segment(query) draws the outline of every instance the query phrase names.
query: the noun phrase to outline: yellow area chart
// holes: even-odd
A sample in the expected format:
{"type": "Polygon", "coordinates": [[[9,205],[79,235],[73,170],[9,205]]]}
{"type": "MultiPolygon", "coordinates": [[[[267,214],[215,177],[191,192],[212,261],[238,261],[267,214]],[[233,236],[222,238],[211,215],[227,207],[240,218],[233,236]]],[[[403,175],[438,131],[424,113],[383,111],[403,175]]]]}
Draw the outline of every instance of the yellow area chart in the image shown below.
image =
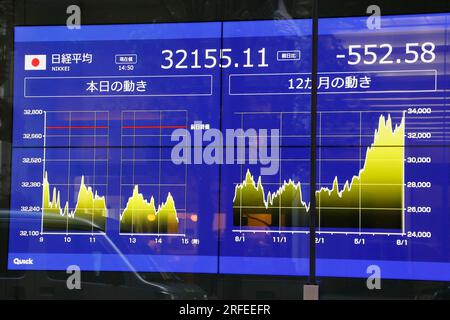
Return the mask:
{"type": "MultiPolygon", "coordinates": [[[[346,181],[341,190],[339,186],[338,177],[335,177],[331,188],[322,188],[316,192],[316,204],[319,217],[319,226],[323,228],[354,228],[385,229],[403,229],[404,191],[404,161],[405,119],[403,114],[400,124],[394,127],[390,115],[386,116],[380,115],[372,144],[367,149],[363,166],[350,182],[346,181]]],[[[236,186],[233,202],[234,226],[266,226],[307,227],[309,205],[303,201],[300,182],[289,181],[284,183],[274,194],[269,193],[265,195],[261,177],[256,184],[249,170],[247,172],[245,180],[236,186]]]]}
{"type": "Polygon", "coordinates": [[[165,202],[161,203],[156,209],[155,201],[152,195],[149,202],[144,198],[143,194],[139,192],[139,188],[136,184],[133,190],[133,194],[128,200],[127,204],[121,216],[120,223],[120,233],[153,233],[174,234],[178,233],[179,218],[178,220],[174,199],[169,191],[165,202]]]}
{"type": "Polygon", "coordinates": [[[69,210],[69,202],[65,203],[64,207],[61,206],[61,202],[60,191],[53,187],[52,197],[50,200],[50,184],[48,180],[47,172],[45,172],[43,180],[43,202],[42,206],[43,218],[43,231],[104,231],[106,222],[107,212],[107,208],[105,198],[100,196],[89,187],[85,185],[84,176],[82,176],[78,193],[77,201],[74,210],[69,210]]]}

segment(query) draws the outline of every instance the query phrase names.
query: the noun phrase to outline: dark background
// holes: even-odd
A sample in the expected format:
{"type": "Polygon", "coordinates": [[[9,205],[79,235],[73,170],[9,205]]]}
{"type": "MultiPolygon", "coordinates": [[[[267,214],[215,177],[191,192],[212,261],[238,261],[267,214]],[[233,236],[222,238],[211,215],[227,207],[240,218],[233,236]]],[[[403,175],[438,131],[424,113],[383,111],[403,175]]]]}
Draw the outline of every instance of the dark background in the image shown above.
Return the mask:
{"type": "MultiPolygon", "coordinates": [[[[66,272],[44,272],[40,271],[12,272],[6,270],[8,238],[8,216],[10,188],[11,127],[13,84],[13,27],[17,25],[65,25],[67,17],[66,8],[73,3],[81,7],[81,24],[106,24],[206,21],[312,18],[312,0],[87,0],[83,1],[71,0],[0,0],[0,160],[0,298],[14,299],[47,298],[51,299],[60,298],[161,298],[128,273],[106,272],[98,273],[88,272],[82,273],[82,291],[68,290],[65,285],[66,272]]],[[[212,298],[241,299],[302,299],[303,284],[308,282],[307,277],[287,277],[185,274],[174,275],[156,274],[143,274],[144,279],[158,283],[174,282],[181,285],[188,284],[196,284],[212,298]]],[[[319,278],[320,298],[344,299],[353,298],[432,298],[438,295],[449,298],[448,290],[450,283],[421,281],[382,280],[382,289],[369,291],[366,287],[366,279],[353,279],[319,278]]],[[[388,1],[372,0],[319,0],[319,17],[365,16],[368,5],[380,5],[382,15],[446,12],[450,12],[450,0],[392,0],[388,1]]]]}

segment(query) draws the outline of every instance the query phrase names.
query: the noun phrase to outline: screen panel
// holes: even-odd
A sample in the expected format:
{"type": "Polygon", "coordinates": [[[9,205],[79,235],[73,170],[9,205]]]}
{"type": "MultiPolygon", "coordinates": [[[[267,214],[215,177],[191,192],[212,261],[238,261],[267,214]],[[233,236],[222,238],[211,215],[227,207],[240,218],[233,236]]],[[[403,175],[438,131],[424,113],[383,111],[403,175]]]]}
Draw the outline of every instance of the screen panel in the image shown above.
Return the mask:
{"type": "Polygon", "coordinates": [[[374,270],[380,270],[382,278],[449,280],[449,246],[448,151],[448,35],[448,15],[425,15],[397,16],[381,17],[381,29],[368,30],[366,18],[339,18],[321,19],[319,26],[319,89],[317,123],[318,140],[317,177],[318,190],[316,194],[318,215],[317,270],[319,276],[365,277],[374,270]]]}
{"type": "MultiPolygon", "coordinates": [[[[279,20],[205,23],[83,26],[81,30],[68,30],[64,27],[17,27],[15,37],[15,75],[11,217],[8,268],[13,269],[63,270],[73,263],[85,270],[186,272],[283,275],[308,275],[309,254],[310,134],[311,20],[279,20]],[[258,146],[267,144],[267,154],[254,153],[253,146],[236,147],[226,140],[226,129],[234,130],[236,142],[241,133],[249,143],[256,136],[258,146]],[[222,147],[222,158],[204,156],[216,147],[222,147]],[[213,139],[217,132],[206,137],[208,129],[221,129],[221,139],[213,139]],[[172,131],[178,130],[177,139],[171,140],[172,131]],[[272,154],[272,144],[280,147],[272,154]]],[[[448,150],[447,133],[449,15],[383,16],[381,30],[367,30],[366,18],[319,19],[319,88],[317,122],[317,258],[317,276],[366,277],[369,265],[380,266],[383,278],[433,280],[449,280],[448,150]]]]}
{"type": "Polygon", "coordinates": [[[84,270],[193,272],[217,273],[217,232],[214,228],[214,214],[218,212],[218,166],[189,165],[188,154],[182,154],[190,146],[191,123],[203,122],[213,127],[219,126],[219,68],[192,67],[192,57],[199,66],[207,63],[203,55],[197,59],[190,53],[220,48],[221,23],[189,23],[185,24],[86,26],[79,30],[70,30],[65,27],[16,27],[15,32],[15,86],[12,184],[9,267],[13,269],[34,269],[61,270],[74,263],[84,270]],[[172,162],[172,151],[176,145],[185,147],[172,162]],[[174,140],[170,137],[174,130],[180,131],[174,140]]]}

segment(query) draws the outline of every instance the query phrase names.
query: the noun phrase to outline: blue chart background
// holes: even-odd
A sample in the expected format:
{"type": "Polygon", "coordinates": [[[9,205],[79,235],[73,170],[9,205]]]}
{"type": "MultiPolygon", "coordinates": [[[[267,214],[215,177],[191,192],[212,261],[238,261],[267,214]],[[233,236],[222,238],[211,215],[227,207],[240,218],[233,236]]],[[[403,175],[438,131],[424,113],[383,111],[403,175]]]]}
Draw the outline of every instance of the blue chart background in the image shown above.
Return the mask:
{"type": "MultiPolygon", "coordinates": [[[[69,35],[65,27],[16,28],[16,41],[13,161],[9,268],[63,269],[74,262],[86,270],[130,270],[127,259],[135,269],[142,271],[207,272],[249,274],[302,275],[308,274],[309,236],[302,228],[282,228],[283,233],[242,233],[233,225],[232,204],[236,183],[241,183],[248,168],[257,181],[260,165],[222,164],[219,177],[219,166],[188,165],[185,177],[185,167],[151,160],[169,159],[172,143],[168,137],[151,137],[153,130],[123,131],[122,126],[151,124],[176,125],[201,121],[215,128],[280,129],[281,152],[280,171],[277,175],[261,177],[266,192],[277,190],[280,182],[290,179],[301,182],[303,201],[309,202],[310,98],[308,89],[295,91],[287,89],[289,78],[306,78],[311,71],[311,20],[305,20],[172,24],[136,26],[86,26],[80,31],[69,35]],[[109,214],[106,234],[115,246],[99,235],[96,243],[89,243],[89,236],[73,236],[70,244],[64,243],[64,235],[46,235],[43,244],[35,237],[19,237],[19,230],[35,230],[40,228],[40,215],[19,213],[22,205],[41,205],[41,193],[22,189],[20,181],[42,181],[42,165],[23,165],[21,158],[43,156],[42,141],[22,140],[22,133],[42,132],[42,118],[32,121],[23,116],[23,109],[41,108],[50,111],[108,111],[109,122],[108,141],[97,138],[96,145],[107,145],[107,179],[102,165],[96,166],[94,179],[92,163],[72,162],[69,181],[77,186],[83,173],[87,183],[106,196],[109,214]],[[209,83],[188,78],[172,82],[172,86],[149,79],[149,93],[201,93],[201,96],[139,97],[108,97],[24,98],[24,77],[63,76],[51,71],[23,71],[24,54],[46,54],[90,51],[95,59],[91,65],[75,65],[66,76],[100,77],[168,75],[212,75],[212,95],[206,95],[209,83]],[[180,237],[164,238],[162,244],[155,244],[152,237],[138,237],[136,244],[130,245],[128,236],[120,236],[118,219],[135,183],[148,184],[140,189],[147,199],[153,194],[158,204],[171,192],[178,208],[186,209],[186,215],[180,211],[181,222],[186,222],[186,239],[200,239],[200,245],[182,244],[180,237]],[[163,49],[205,50],[205,48],[232,48],[233,63],[229,68],[161,70],[163,49]],[[249,47],[254,54],[265,47],[267,67],[244,68],[245,56],[241,53],[249,47]],[[134,71],[119,71],[114,64],[114,54],[135,53],[139,56],[134,71]],[[295,61],[277,61],[277,51],[300,50],[301,58],[295,61]],[[17,266],[11,261],[15,258],[35,258],[33,266],[17,266]],[[180,111],[174,115],[163,113],[163,118],[154,117],[150,110],[180,111]],[[134,177],[132,167],[124,158],[147,159],[136,164],[134,177]],[[135,124],[131,110],[143,112],[135,124]],[[185,182],[187,188],[169,186],[185,182]],[[198,213],[198,222],[194,223],[190,217],[198,213]],[[156,183],[170,185],[157,188],[156,183]],[[244,235],[245,241],[235,239],[244,235]]],[[[319,276],[365,277],[367,266],[374,264],[381,266],[383,278],[450,280],[450,223],[448,191],[449,172],[448,123],[447,111],[450,67],[448,63],[450,36],[449,15],[383,17],[382,30],[367,30],[365,18],[320,19],[319,75],[371,75],[374,81],[371,90],[355,90],[348,94],[342,90],[320,91],[318,101],[318,129],[323,135],[317,147],[319,179],[318,186],[329,186],[337,175],[341,186],[359,172],[360,161],[329,161],[336,158],[359,159],[360,138],[334,136],[362,134],[362,155],[371,143],[381,114],[393,116],[394,123],[399,124],[401,112],[411,107],[432,107],[433,120],[406,114],[406,132],[423,131],[425,127],[433,132],[433,139],[424,141],[406,139],[405,156],[433,156],[433,164],[425,166],[405,164],[405,181],[432,181],[432,188],[427,190],[405,190],[406,206],[432,206],[432,214],[406,215],[406,231],[428,231],[432,233],[431,240],[391,235],[318,234],[321,240],[317,245],[317,271],[319,276]],[[340,54],[348,54],[348,45],[391,43],[393,64],[348,65],[349,58],[336,58],[340,54]],[[405,64],[405,43],[435,42],[437,59],[432,63],[405,64]],[[354,238],[364,238],[365,245],[354,245],[354,238]],[[408,246],[398,246],[395,241],[408,239],[408,246]]],[[[51,95],[84,95],[80,80],[73,78],[52,84],[27,83],[27,94],[35,96],[51,95]]],[[[63,184],[68,175],[67,164],[51,165],[46,166],[50,182],[63,184]]],[[[68,153],[66,138],[51,138],[48,143],[61,144],[59,149],[48,148],[47,156],[64,159],[68,153]]],[[[71,153],[72,157],[106,157],[102,152],[94,154],[82,149],[71,153]]],[[[62,194],[62,203],[70,195],[69,206],[74,207],[75,187],[70,187],[62,194]]],[[[91,146],[93,141],[71,138],[70,145],[91,146]]],[[[88,124],[100,124],[75,112],[75,118],[88,124]]],[[[53,121],[67,124],[67,114],[61,113],[53,121]]],[[[159,134],[168,135],[172,130],[160,129],[159,134]]],[[[380,58],[385,50],[375,49],[380,58]]]]}

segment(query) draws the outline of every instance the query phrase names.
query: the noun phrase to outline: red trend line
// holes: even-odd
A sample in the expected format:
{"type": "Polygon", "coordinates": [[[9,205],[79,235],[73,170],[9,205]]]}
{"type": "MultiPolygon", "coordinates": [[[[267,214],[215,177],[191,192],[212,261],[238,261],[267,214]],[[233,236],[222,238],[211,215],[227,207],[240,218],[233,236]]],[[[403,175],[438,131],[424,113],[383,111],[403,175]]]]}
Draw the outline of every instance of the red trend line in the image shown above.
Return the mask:
{"type": "Polygon", "coordinates": [[[187,127],[184,125],[160,125],[162,126],[157,125],[153,126],[148,125],[144,125],[142,126],[124,126],[121,128],[128,129],[179,129],[177,128],[183,129],[187,127]]]}
{"type": "Polygon", "coordinates": [[[107,126],[47,126],[47,129],[106,129],[109,127],[107,126]]]}

